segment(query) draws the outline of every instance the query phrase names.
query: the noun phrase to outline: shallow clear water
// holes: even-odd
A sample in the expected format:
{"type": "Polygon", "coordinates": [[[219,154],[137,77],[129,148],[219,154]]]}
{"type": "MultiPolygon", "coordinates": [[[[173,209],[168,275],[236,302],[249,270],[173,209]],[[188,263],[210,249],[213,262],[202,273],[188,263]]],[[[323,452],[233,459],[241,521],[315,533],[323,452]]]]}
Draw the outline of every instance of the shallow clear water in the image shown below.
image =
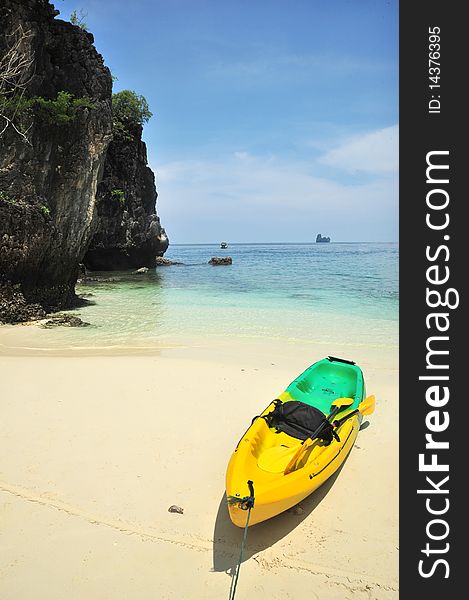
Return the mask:
{"type": "Polygon", "coordinates": [[[145,274],[122,272],[91,274],[99,280],[78,286],[77,293],[87,295],[92,304],[74,312],[93,326],[85,328],[59,328],[47,331],[48,342],[55,346],[156,346],[189,338],[200,339],[216,336],[228,336],[278,339],[325,343],[383,346],[396,346],[398,325],[398,246],[394,244],[354,243],[332,243],[328,244],[235,244],[222,251],[218,245],[172,245],[165,257],[185,264],[157,268],[145,274]],[[211,256],[232,256],[233,265],[216,267],[207,264],[211,256]]]}

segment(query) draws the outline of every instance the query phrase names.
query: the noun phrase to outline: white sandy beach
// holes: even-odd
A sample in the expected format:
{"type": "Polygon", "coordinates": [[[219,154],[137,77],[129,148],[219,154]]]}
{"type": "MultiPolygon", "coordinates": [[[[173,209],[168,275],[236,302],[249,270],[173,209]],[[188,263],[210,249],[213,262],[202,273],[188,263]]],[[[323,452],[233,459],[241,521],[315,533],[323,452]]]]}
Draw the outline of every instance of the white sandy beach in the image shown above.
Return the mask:
{"type": "Polygon", "coordinates": [[[21,349],[28,328],[0,328],[0,343],[7,338],[9,347],[0,346],[0,597],[4,600],[92,600],[227,599],[231,581],[230,572],[238,560],[242,531],[231,525],[223,499],[225,470],[232,450],[252,419],[308,365],[329,354],[352,358],[363,368],[368,392],[377,395],[377,410],[359,435],[357,443],[341,471],[302,504],[302,515],[287,513],[250,529],[237,592],[238,600],[250,598],[342,600],[349,599],[385,600],[398,598],[398,454],[397,435],[398,377],[396,352],[383,353],[367,347],[329,348],[322,346],[229,340],[164,349],[143,355],[90,355],[42,356],[21,349]],[[184,507],[183,515],[167,512],[172,503],[184,507]]]}

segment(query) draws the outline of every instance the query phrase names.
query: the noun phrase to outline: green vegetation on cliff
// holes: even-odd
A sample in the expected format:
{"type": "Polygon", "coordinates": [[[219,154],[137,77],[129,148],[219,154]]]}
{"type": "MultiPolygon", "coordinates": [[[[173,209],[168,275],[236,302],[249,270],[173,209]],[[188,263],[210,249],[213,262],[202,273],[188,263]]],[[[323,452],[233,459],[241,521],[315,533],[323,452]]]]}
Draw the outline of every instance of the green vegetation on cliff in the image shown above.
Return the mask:
{"type": "Polygon", "coordinates": [[[114,133],[122,137],[128,137],[130,132],[136,128],[140,127],[152,117],[152,113],[149,109],[148,103],[144,96],[138,95],[133,91],[129,90],[124,90],[113,94],[112,99],[113,127],[114,133]]]}
{"type": "Polygon", "coordinates": [[[87,22],[86,24],[85,19],[88,13],[84,13],[80,8],[80,13],[76,10],[73,11],[70,16],[70,22],[74,25],[79,27],[85,31],[87,31],[88,27],[87,22]]]}
{"type": "Polygon", "coordinates": [[[45,119],[51,124],[61,125],[72,121],[76,118],[78,109],[83,108],[93,109],[95,105],[89,97],[76,98],[70,93],[63,91],[59,91],[55,100],[48,100],[38,97],[32,99],[37,105],[45,119]]]}
{"type": "Polygon", "coordinates": [[[126,204],[125,203],[125,192],[121,189],[113,189],[111,192],[111,197],[122,205],[126,204]]]}
{"type": "Polygon", "coordinates": [[[9,98],[8,96],[0,94],[0,104],[2,113],[15,122],[20,130],[25,130],[30,127],[33,118],[37,118],[45,122],[49,125],[62,125],[68,123],[76,118],[78,109],[83,108],[93,109],[95,105],[89,97],[75,98],[71,93],[64,91],[59,91],[55,99],[47,99],[37,96],[29,98],[21,97],[19,98],[15,97],[9,98]]]}

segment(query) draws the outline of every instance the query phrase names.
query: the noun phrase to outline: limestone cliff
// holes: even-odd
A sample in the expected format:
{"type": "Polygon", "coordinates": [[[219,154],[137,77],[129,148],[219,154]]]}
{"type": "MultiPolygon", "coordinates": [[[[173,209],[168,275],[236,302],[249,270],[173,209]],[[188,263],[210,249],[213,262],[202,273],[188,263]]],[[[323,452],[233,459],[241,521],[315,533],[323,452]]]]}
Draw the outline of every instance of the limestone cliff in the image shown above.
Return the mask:
{"type": "Polygon", "coordinates": [[[4,54],[19,30],[27,33],[22,43],[22,49],[30,58],[22,99],[39,97],[44,100],[31,104],[25,117],[31,120],[26,140],[12,127],[7,127],[0,138],[0,285],[7,281],[17,285],[28,302],[37,302],[48,310],[69,306],[75,298],[74,291],[78,268],[93,233],[97,187],[111,135],[111,75],[93,45],[93,36],[78,27],[55,18],[57,11],[45,0],[2,0],[0,7],[0,53],[4,54]],[[61,92],[69,92],[68,98],[87,100],[68,106],[62,115],[59,104],[50,105],[46,114],[47,100],[56,101],[61,92]]]}
{"type": "Polygon", "coordinates": [[[86,267],[92,270],[115,270],[155,266],[156,256],[162,256],[168,246],[168,239],[156,213],[156,201],[157,197],[154,174],[147,164],[146,144],[141,140],[142,126],[135,126],[127,131],[125,135],[116,133],[108,149],[105,161],[103,179],[98,185],[97,200],[98,221],[96,230],[84,260],[86,267]]]}
{"type": "Polygon", "coordinates": [[[44,312],[72,306],[77,301],[74,290],[80,264],[85,258],[88,268],[107,270],[154,266],[156,257],[162,255],[168,246],[168,240],[156,213],[156,191],[153,173],[147,165],[146,147],[141,138],[142,130],[140,126],[112,132],[111,75],[93,44],[93,36],[79,27],[57,19],[58,11],[46,0],[0,0],[0,322],[14,322],[43,316],[44,312]]]}

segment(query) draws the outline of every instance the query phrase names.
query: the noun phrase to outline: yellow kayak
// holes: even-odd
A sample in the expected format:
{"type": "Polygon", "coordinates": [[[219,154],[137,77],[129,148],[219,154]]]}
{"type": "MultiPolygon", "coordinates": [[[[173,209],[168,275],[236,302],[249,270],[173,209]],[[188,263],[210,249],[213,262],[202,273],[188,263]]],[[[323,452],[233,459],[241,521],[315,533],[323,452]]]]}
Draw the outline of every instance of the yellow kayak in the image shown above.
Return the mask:
{"type": "Polygon", "coordinates": [[[329,357],[313,364],[290,384],[285,391],[256,418],[238,443],[230,459],[226,476],[226,488],[229,514],[233,524],[244,528],[247,520],[247,509],[254,494],[254,502],[249,515],[249,526],[266,520],[294,506],[322,485],[342,464],[355,442],[363,415],[374,412],[374,396],[365,399],[365,388],[362,371],[354,362],[333,357],[329,357]]]}

